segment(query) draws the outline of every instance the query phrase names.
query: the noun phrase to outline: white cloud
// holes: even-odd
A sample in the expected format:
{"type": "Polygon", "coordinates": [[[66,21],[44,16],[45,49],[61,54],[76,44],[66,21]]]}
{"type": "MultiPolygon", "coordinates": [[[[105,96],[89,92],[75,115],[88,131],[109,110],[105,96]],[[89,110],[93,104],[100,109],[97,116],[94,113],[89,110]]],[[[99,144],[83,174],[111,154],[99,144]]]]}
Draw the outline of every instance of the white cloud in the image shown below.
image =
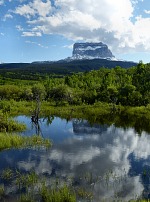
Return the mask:
{"type": "Polygon", "coordinates": [[[39,32],[34,32],[30,31],[32,32],[28,31],[27,32],[23,32],[22,35],[24,37],[30,37],[37,36],[41,36],[43,35],[39,32]]]}
{"type": "Polygon", "coordinates": [[[17,7],[17,9],[15,11],[16,14],[22,15],[28,18],[30,18],[30,16],[34,16],[35,14],[35,10],[34,9],[29,6],[31,5],[25,5],[17,7]]]}
{"type": "Polygon", "coordinates": [[[79,40],[88,41],[101,41],[107,44],[113,51],[118,52],[128,52],[129,50],[144,51],[150,50],[150,34],[150,18],[136,18],[134,23],[131,21],[137,1],[133,0],[103,0],[99,1],[95,0],[54,0],[54,6],[52,6],[50,0],[44,2],[41,0],[33,0],[32,2],[16,7],[15,13],[23,16],[27,18],[27,23],[32,27],[32,31],[36,29],[36,33],[53,34],[58,34],[62,35],[67,38],[75,41],[79,40]]]}
{"type": "Polygon", "coordinates": [[[23,27],[22,27],[19,25],[16,26],[16,27],[18,31],[24,31],[23,27]]]}
{"type": "Polygon", "coordinates": [[[36,10],[39,15],[44,17],[50,13],[51,9],[51,2],[52,1],[48,0],[45,2],[44,2],[40,0],[34,0],[33,3],[32,5],[31,3],[31,7],[35,10],[36,10]]]}
{"type": "Polygon", "coordinates": [[[64,45],[63,48],[67,48],[72,50],[73,48],[73,44],[69,45],[64,45]]]}
{"type": "Polygon", "coordinates": [[[81,163],[85,163],[89,162],[95,157],[99,155],[100,155],[100,149],[97,147],[92,147],[91,145],[91,147],[84,149],[86,150],[80,149],[78,150],[75,156],[74,153],[67,153],[63,154],[62,151],[55,151],[57,150],[52,151],[50,158],[54,159],[58,161],[62,161],[62,158],[65,162],[69,162],[70,164],[71,169],[72,169],[77,166],[83,164],[81,163]]]}
{"type": "Polygon", "coordinates": [[[14,18],[13,17],[10,13],[8,13],[4,16],[3,21],[5,21],[9,18],[10,19],[14,18]]]}
{"type": "Polygon", "coordinates": [[[42,48],[48,48],[48,46],[44,46],[41,44],[36,42],[30,41],[25,41],[25,42],[30,44],[34,44],[42,48]]]}
{"type": "MultiPolygon", "coordinates": [[[[131,200],[135,196],[140,196],[144,189],[140,175],[137,173],[133,176],[130,175],[130,170],[135,171],[130,160],[130,154],[136,157],[139,161],[144,158],[148,162],[150,148],[149,144],[150,140],[150,136],[143,133],[139,136],[135,134],[134,129],[127,129],[125,130],[111,126],[103,131],[103,127],[100,134],[95,135],[91,134],[90,135],[86,134],[83,138],[75,137],[71,139],[68,139],[60,144],[51,148],[47,153],[39,152],[38,151],[36,155],[32,150],[29,157],[26,161],[19,163],[19,167],[24,169],[29,170],[35,169],[36,173],[41,174],[45,172],[51,174],[54,169],[57,176],[65,176],[68,180],[68,176],[72,176],[76,177],[83,176],[80,181],[85,187],[84,176],[92,171],[93,177],[101,177],[100,180],[96,180],[93,188],[92,189],[94,196],[95,201],[111,201],[114,197],[116,193],[120,194],[120,200],[125,201],[131,200]],[[109,176],[108,183],[106,186],[106,181],[105,177],[106,173],[111,170],[111,174],[109,176]]],[[[87,127],[83,123],[83,127],[87,127]]]]}
{"type": "Polygon", "coordinates": [[[3,36],[4,36],[4,33],[1,32],[0,35],[3,36]]]}
{"type": "Polygon", "coordinates": [[[143,11],[147,14],[150,14],[150,10],[145,10],[143,11]]]}
{"type": "Polygon", "coordinates": [[[30,4],[25,4],[17,7],[15,11],[14,11],[15,13],[25,17],[29,18],[36,15],[37,14],[44,17],[49,14],[49,13],[51,10],[51,2],[48,0],[45,2],[44,2],[40,0],[33,0],[35,1],[28,3],[30,4]]]}

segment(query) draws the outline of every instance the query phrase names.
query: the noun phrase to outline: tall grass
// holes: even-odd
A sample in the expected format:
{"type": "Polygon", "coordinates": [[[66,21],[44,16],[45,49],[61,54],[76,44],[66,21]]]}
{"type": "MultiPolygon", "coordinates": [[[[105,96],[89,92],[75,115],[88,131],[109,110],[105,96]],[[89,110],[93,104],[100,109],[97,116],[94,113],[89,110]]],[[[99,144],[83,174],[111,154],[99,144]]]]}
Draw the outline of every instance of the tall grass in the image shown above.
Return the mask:
{"type": "Polygon", "coordinates": [[[24,131],[26,129],[26,125],[18,122],[12,119],[1,117],[0,120],[0,132],[12,132],[16,131],[14,132],[24,131]]]}
{"type": "Polygon", "coordinates": [[[0,133],[0,150],[8,149],[13,148],[31,147],[35,146],[38,147],[43,146],[47,148],[51,146],[51,144],[50,140],[46,139],[44,139],[40,136],[34,135],[30,137],[24,137],[20,135],[14,134],[0,133]]]}
{"type": "Polygon", "coordinates": [[[56,189],[48,189],[47,187],[43,186],[41,192],[42,201],[45,202],[76,202],[76,194],[70,191],[68,187],[64,185],[62,188],[56,189]]]}
{"type": "MultiPolygon", "coordinates": [[[[80,118],[88,120],[91,123],[97,123],[110,125],[113,124],[120,127],[134,127],[135,129],[139,134],[144,130],[147,132],[150,132],[150,106],[133,107],[117,105],[107,103],[99,102],[94,103],[96,104],[90,105],[85,104],[74,106],[76,105],[60,106],[54,106],[53,102],[43,101],[41,104],[40,116],[44,117],[53,115],[56,116],[70,120],[73,118],[80,118]]],[[[9,101],[3,101],[3,106],[8,106],[6,105],[10,104],[11,111],[10,109],[10,115],[15,115],[22,114],[31,115],[35,108],[36,103],[32,101],[21,101],[17,102],[13,100],[11,100],[8,104],[7,102],[9,101]]],[[[10,126],[12,127],[14,131],[16,125],[12,124],[15,126],[10,126]]],[[[3,127],[9,130],[10,130],[7,126],[3,127]]],[[[11,122],[7,125],[11,125],[12,123],[11,122]]]]}

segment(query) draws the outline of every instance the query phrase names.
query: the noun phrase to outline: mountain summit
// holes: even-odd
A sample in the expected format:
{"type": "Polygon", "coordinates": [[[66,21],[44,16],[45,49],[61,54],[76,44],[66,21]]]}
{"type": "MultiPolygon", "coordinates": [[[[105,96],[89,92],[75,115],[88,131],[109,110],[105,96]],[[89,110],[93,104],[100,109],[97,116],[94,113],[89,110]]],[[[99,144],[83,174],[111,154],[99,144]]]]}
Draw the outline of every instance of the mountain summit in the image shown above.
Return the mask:
{"type": "Polygon", "coordinates": [[[90,59],[106,59],[115,60],[115,57],[110,50],[109,50],[107,45],[101,42],[97,43],[75,43],[73,47],[73,51],[71,59],[75,60],[90,59]]]}
{"type": "Polygon", "coordinates": [[[37,65],[41,64],[41,67],[44,63],[44,66],[48,65],[55,69],[56,73],[59,69],[64,68],[66,69],[60,71],[74,72],[87,71],[93,69],[98,69],[101,67],[113,68],[117,66],[120,66],[124,68],[128,68],[137,65],[137,63],[130,61],[117,60],[110,50],[107,45],[101,42],[97,43],[90,43],[86,42],[88,43],[75,43],[73,46],[72,56],[67,58],[56,61],[36,61],[31,64],[37,65]]]}

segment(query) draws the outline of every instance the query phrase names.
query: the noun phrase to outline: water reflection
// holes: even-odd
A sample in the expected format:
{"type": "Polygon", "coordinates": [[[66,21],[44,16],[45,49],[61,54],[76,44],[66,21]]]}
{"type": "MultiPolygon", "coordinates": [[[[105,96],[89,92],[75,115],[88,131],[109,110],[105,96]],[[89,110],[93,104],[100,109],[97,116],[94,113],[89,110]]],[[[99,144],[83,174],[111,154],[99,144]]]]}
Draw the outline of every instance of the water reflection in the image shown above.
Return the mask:
{"type": "MultiPolygon", "coordinates": [[[[88,190],[94,192],[94,201],[97,202],[104,200],[109,201],[120,198],[124,201],[141,197],[149,198],[150,191],[149,187],[150,183],[149,179],[150,175],[150,136],[143,131],[140,136],[134,132],[136,131],[131,128],[127,129],[117,128],[113,125],[108,127],[107,125],[101,126],[96,124],[91,127],[87,121],[75,120],[67,122],[58,118],[54,118],[52,124],[47,126],[46,122],[41,123],[41,127],[44,137],[48,137],[54,141],[53,147],[48,150],[37,150],[33,149],[19,150],[11,150],[0,152],[0,161],[4,163],[0,165],[0,169],[10,167],[8,168],[19,169],[23,171],[28,171],[35,170],[37,174],[41,175],[46,174],[46,176],[55,177],[67,180],[70,177],[74,179],[73,184],[75,186],[84,186],[88,190]]],[[[30,123],[27,117],[21,119],[30,123]]],[[[30,128],[28,134],[33,131],[30,128]]]]}
{"type": "Polygon", "coordinates": [[[106,125],[94,124],[90,124],[88,121],[84,120],[77,119],[73,120],[73,132],[80,135],[81,134],[100,134],[105,131],[106,131],[108,126],[106,125]]]}

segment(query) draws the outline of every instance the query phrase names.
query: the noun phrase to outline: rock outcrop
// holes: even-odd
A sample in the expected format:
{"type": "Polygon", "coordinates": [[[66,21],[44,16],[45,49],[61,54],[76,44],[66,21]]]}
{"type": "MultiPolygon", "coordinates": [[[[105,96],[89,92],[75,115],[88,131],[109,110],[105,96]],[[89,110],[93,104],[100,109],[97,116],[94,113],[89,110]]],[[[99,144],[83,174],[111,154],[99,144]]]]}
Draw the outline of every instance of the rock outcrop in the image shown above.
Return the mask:
{"type": "Polygon", "coordinates": [[[110,50],[109,50],[107,45],[101,42],[99,43],[75,43],[73,47],[73,50],[72,59],[80,60],[81,59],[110,59],[114,60],[115,58],[115,57],[110,50]]]}

